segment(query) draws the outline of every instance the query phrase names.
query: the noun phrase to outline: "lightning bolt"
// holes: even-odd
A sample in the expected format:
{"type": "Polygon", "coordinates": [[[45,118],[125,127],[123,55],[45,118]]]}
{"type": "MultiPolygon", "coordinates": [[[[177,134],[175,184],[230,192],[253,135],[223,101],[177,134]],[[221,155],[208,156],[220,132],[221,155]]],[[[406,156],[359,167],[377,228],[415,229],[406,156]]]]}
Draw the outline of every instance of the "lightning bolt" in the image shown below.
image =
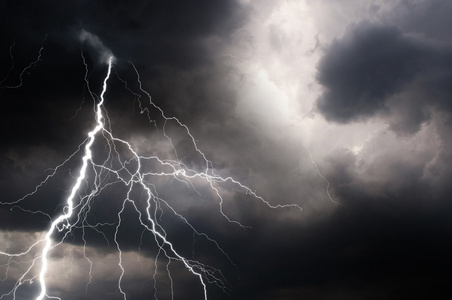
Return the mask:
{"type": "MultiPolygon", "coordinates": [[[[103,83],[103,87],[99,102],[96,108],[96,121],[97,123],[94,129],[88,133],[88,141],[85,146],[84,155],[82,159],[82,166],[78,176],[69,196],[66,201],[67,212],[61,215],[55,220],[52,223],[45,236],[46,243],[41,255],[42,259],[42,266],[39,277],[41,288],[41,292],[35,300],[42,300],[46,294],[47,290],[45,276],[48,266],[47,256],[52,243],[51,238],[52,234],[60,223],[67,220],[72,216],[74,208],[74,197],[79,190],[82,182],[86,176],[86,171],[88,167],[88,162],[92,161],[92,152],[91,147],[94,143],[96,134],[104,128],[102,109],[104,101],[104,95],[107,89],[107,82],[110,77],[113,57],[111,56],[108,62],[108,71],[103,83]]],[[[67,229],[68,224],[62,227],[67,229]]]]}
{"type": "MultiPolygon", "coordinates": [[[[0,299],[12,295],[15,300],[18,289],[26,282],[32,284],[37,278],[40,290],[36,300],[41,300],[45,298],[62,299],[49,293],[46,278],[49,267],[49,256],[52,250],[64,243],[73,230],[81,228],[84,247],[83,256],[89,264],[87,290],[93,279],[92,273],[93,263],[85,251],[86,244],[85,229],[93,229],[109,241],[100,228],[104,226],[115,226],[113,241],[117,249],[120,274],[118,280],[118,289],[124,300],[127,300],[127,292],[122,285],[126,270],[123,264],[123,251],[118,237],[126,207],[131,207],[137,214],[139,223],[143,229],[140,246],[145,232],[150,233],[159,249],[155,257],[154,284],[154,295],[157,300],[157,280],[158,260],[163,255],[166,259],[165,269],[168,279],[172,298],[174,294],[174,283],[169,266],[173,262],[179,262],[200,282],[204,300],[208,299],[208,284],[214,284],[227,293],[229,284],[220,270],[195,259],[194,250],[191,258],[184,255],[170,238],[162,219],[163,214],[170,214],[193,231],[193,245],[196,237],[203,238],[211,244],[232,264],[236,266],[228,255],[214,239],[194,227],[170,202],[159,195],[156,179],[167,179],[180,183],[200,195],[199,184],[209,187],[211,193],[218,201],[219,213],[229,222],[245,229],[250,227],[243,224],[226,214],[223,207],[224,199],[221,190],[222,186],[234,186],[233,190],[240,190],[273,209],[280,208],[295,208],[301,210],[297,204],[274,205],[269,202],[245,185],[231,177],[224,177],[215,173],[212,163],[200,149],[189,128],[176,117],[167,116],[163,110],[153,102],[149,93],[143,88],[139,72],[133,63],[129,62],[135,74],[138,85],[138,92],[131,90],[127,81],[121,78],[114,68],[114,56],[109,56],[107,63],[107,70],[99,97],[91,89],[89,79],[89,69],[82,52],[82,58],[85,69],[85,84],[89,94],[94,101],[95,125],[76,151],[55,168],[34,190],[16,201],[0,203],[29,213],[42,215],[50,219],[50,226],[43,236],[22,252],[14,253],[0,250],[0,255],[8,257],[6,278],[11,264],[16,263],[15,259],[32,255],[32,259],[20,262],[28,265],[11,290],[1,295],[0,299]],[[140,111],[156,129],[160,130],[171,149],[166,158],[155,155],[143,155],[129,142],[114,135],[105,105],[105,99],[112,70],[123,85],[137,100],[140,111]],[[54,219],[45,212],[37,210],[33,211],[20,207],[20,202],[38,192],[67,162],[75,157],[82,150],[81,166],[64,204],[62,212],[54,219]],[[93,202],[103,190],[114,185],[119,185],[125,187],[126,195],[117,214],[117,221],[113,223],[89,223],[88,218],[93,202]],[[183,132],[201,161],[201,166],[193,167],[183,161],[179,156],[171,136],[167,131],[169,126],[175,126],[183,132]],[[106,157],[97,157],[93,148],[96,144],[104,145],[106,157]],[[143,191],[143,199],[136,196],[136,191],[143,191]],[[150,110],[158,112],[159,118],[154,117],[150,110]],[[147,105],[140,100],[144,96],[148,101],[147,105]],[[55,238],[57,232],[62,233],[62,238],[55,238]],[[38,272],[33,271],[38,268],[38,272]]],[[[42,44],[37,60],[33,62],[20,73],[20,81],[18,85],[3,88],[18,88],[23,84],[22,75],[41,61],[42,44]]],[[[12,45],[10,51],[12,60],[12,45]]]]}
{"type": "Polygon", "coordinates": [[[317,164],[313,158],[312,154],[310,150],[306,145],[305,148],[308,152],[310,157],[311,162],[314,166],[319,176],[326,184],[326,193],[330,201],[338,205],[342,205],[343,207],[343,204],[333,199],[333,198],[330,193],[329,186],[330,188],[330,183],[322,174],[317,164]]]}
{"type": "Polygon", "coordinates": [[[22,86],[23,82],[23,78],[24,74],[29,74],[33,68],[37,67],[42,60],[42,53],[44,49],[44,45],[47,40],[47,34],[41,44],[40,49],[39,49],[37,58],[26,67],[22,69],[22,70],[19,75],[19,81],[17,84],[13,85],[3,85],[3,84],[8,78],[11,72],[14,68],[15,66],[13,54],[12,50],[15,45],[15,41],[10,47],[10,52],[11,66],[6,75],[5,78],[0,81],[0,88],[5,89],[12,89],[19,88],[22,86]]]}

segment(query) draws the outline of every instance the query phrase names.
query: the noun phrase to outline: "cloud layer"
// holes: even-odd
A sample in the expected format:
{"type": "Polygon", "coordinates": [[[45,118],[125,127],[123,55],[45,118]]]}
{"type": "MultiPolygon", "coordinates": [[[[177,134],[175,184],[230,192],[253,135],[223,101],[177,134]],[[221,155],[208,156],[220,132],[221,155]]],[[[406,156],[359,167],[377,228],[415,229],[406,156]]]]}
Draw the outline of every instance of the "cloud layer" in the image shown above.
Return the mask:
{"type": "MultiPolygon", "coordinates": [[[[193,239],[193,233],[179,218],[161,216],[179,250],[221,269],[230,283],[232,299],[450,299],[451,204],[452,192],[449,182],[452,175],[451,110],[452,38],[449,31],[452,6],[448,1],[307,1],[199,1],[120,1],[35,1],[31,4],[8,0],[0,3],[0,33],[3,41],[0,51],[0,96],[5,104],[0,116],[5,142],[0,145],[1,202],[12,202],[30,192],[67,157],[75,154],[38,192],[19,205],[0,205],[0,251],[18,251],[41,236],[51,221],[43,214],[24,211],[41,211],[53,217],[60,212],[79,166],[81,154],[76,152],[94,123],[93,99],[86,89],[86,79],[98,97],[105,69],[99,54],[115,53],[115,74],[109,82],[106,107],[114,134],[131,142],[140,152],[173,159],[173,145],[183,163],[195,169],[204,167],[185,132],[170,122],[166,128],[173,141],[172,146],[161,132],[163,119],[153,111],[154,124],[142,113],[136,98],[126,88],[137,91],[137,76],[128,60],[134,63],[153,102],[188,125],[200,148],[212,162],[212,168],[219,174],[241,180],[272,204],[296,203],[304,209],[301,213],[293,209],[271,209],[247,194],[224,185],[217,187],[224,196],[224,212],[253,229],[245,230],[221,217],[217,198],[205,183],[195,182],[199,194],[180,182],[157,180],[159,195],[170,201],[196,229],[216,239],[231,261],[212,243],[201,237],[193,239]],[[87,79],[81,51],[89,70],[87,79]],[[20,72],[36,60],[24,74],[20,72]]],[[[87,221],[105,224],[96,229],[76,230],[52,255],[52,263],[65,269],[64,276],[56,271],[49,272],[54,292],[63,299],[97,299],[109,291],[108,299],[123,299],[116,285],[119,276],[118,253],[112,241],[125,192],[121,183],[109,186],[94,202],[87,221]],[[88,257],[94,261],[94,273],[103,278],[86,288],[88,262],[81,254],[86,241],[88,257]]],[[[119,237],[126,267],[124,286],[131,299],[147,299],[155,293],[152,278],[157,247],[151,235],[143,235],[135,209],[126,205],[119,237]]],[[[171,264],[176,299],[202,299],[199,283],[177,261],[171,264]]],[[[162,260],[157,288],[160,299],[169,299],[169,280],[162,260]]],[[[21,264],[12,263],[7,280],[0,282],[0,291],[10,289],[19,275],[21,264]]],[[[36,293],[35,284],[20,289],[17,299],[31,299],[36,293]]],[[[221,290],[210,284],[207,291],[211,299],[231,299],[221,290]]],[[[7,258],[2,256],[0,274],[5,274],[7,258]]],[[[95,151],[102,157],[106,145],[99,143],[95,151]]],[[[127,155],[127,149],[119,149],[121,154],[127,155]]]]}

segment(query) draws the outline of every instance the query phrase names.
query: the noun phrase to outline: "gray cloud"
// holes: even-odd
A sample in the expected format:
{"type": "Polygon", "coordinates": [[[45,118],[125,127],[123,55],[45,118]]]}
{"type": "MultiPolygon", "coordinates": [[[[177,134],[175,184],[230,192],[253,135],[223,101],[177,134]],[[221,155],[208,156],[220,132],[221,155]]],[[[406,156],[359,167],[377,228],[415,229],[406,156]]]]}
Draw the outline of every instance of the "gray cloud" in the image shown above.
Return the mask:
{"type": "Polygon", "coordinates": [[[386,26],[364,22],[351,26],[342,38],[334,41],[327,50],[318,67],[318,81],[324,87],[324,92],[318,99],[316,105],[321,114],[328,120],[340,123],[347,123],[355,121],[362,121],[376,116],[385,118],[389,121],[392,130],[403,135],[416,133],[422,124],[430,119],[431,109],[450,109],[448,98],[451,93],[450,87],[444,83],[452,79],[450,70],[452,65],[450,51],[451,47],[448,43],[428,40],[416,37],[415,32],[404,32],[401,28],[394,26],[386,26]]]}
{"type": "Polygon", "coordinates": [[[324,94],[318,99],[317,106],[321,113],[329,120],[333,120],[342,123],[371,117],[384,108],[384,103],[389,96],[401,91],[403,87],[413,79],[419,70],[419,63],[424,51],[394,27],[384,27],[363,23],[352,27],[342,39],[334,41],[321,61],[319,67],[318,81],[325,89],[324,94]]]}

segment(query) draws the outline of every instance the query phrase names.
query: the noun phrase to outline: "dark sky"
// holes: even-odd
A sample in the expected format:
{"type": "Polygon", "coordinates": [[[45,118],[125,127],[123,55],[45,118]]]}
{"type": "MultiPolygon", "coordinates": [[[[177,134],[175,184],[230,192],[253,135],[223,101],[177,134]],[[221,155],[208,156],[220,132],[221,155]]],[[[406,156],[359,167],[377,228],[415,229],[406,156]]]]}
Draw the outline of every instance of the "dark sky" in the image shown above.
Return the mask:
{"type": "Polygon", "coordinates": [[[0,86],[2,138],[0,162],[0,293],[4,299],[36,299],[40,291],[38,275],[41,265],[42,240],[52,221],[67,210],[66,203],[80,170],[88,133],[96,126],[95,112],[108,66],[105,58],[114,54],[113,68],[104,97],[105,131],[97,133],[86,177],[74,198],[76,213],[53,234],[46,281],[48,296],[64,299],[205,299],[199,278],[191,273],[173,251],[191,261],[204,275],[208,299],[268,300],[319,299],[452,299],[452,141],[452,1],[369,1],[183,0],[119,1],[0,1],[0,86]],[[138,164],[133,152],[120,139],[129,143],[140,157],[146,185],[154,195],[150,208],[146,208],[147,191],[137,182],[129,184],[138,164]],[[165,245],[142,225],[150,226],[147,211],[175,250],[165,245]],[[201,177],[187,178],[195,174],[231,177],[240,184],[201,177]]]}

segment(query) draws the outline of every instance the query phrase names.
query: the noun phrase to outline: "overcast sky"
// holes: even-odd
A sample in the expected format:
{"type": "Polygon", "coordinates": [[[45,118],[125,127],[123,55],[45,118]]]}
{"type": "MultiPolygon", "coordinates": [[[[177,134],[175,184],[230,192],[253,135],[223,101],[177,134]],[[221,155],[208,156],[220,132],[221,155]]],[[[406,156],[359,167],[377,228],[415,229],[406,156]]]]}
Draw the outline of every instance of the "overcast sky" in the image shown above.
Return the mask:
{"type": "MultiPolygon", "coordinates": [[[[175,176],[146,175],[146,184],[158,198],[149,211],[179,255],[203,265],[208,299],[266,300],[323,299],[450,299],[452,274],[452,141],[452,2],[444,0],[377,1],[335,0],[214,0],[86,1],[60,0],[12,1],[0,1],[0,86],[2,138],[0,146],[0,253],[0,292],[4,299],[35,299],[40,292],[38,273],[41,265],[42,240],[52,221],[67,210],[66,201],[80,171],[87,135],[96,125],[94,108],[100,99],[109,56],[114,55],[113,71],[108,81],[103,112],[109,132],[130,144],[141,157],[157,157],[186,172],[175,176]],[[228,182],[213,182],[199,177],[189,181],[182,175],[196,172],[233,178],[250,189],[228,182]],[[12,258],[5,254],[19,254],[30,249],[28,253],[12,258]]],[[[158,250],[162,240],[145,229],[146,197],[145,188],[125,186],[113,171],[129,181],[137,166],[130,149],[121,142],[109,143],[108,133],[98,132],[87,176],[74,199],[78,211],[68,222],[75,226],[52,235],[52,247],[46,279],[48,296],[64,299],[204,299],[203,288],[198,277],[190,272],[167,245],[158,250]],[[128,161],[122,170],[118,163],[128,161]]],[[[173,170],[154,159],[143,159],[143,173],[167,173],[173,170]]]]}

